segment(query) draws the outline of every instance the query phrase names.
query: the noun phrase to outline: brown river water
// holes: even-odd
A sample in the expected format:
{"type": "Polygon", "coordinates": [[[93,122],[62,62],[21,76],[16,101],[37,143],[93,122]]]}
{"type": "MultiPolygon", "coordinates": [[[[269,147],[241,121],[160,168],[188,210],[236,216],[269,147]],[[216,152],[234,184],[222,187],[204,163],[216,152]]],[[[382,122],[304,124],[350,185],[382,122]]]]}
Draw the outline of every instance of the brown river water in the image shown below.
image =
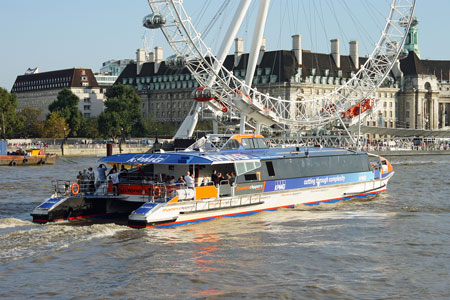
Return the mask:
{"type": "Polygon", "coordinates": [[[98,164],[96,157],[60,158],[54,166],[28,167],[0,167],[0,299],[38,298],[43,299],[334,299],[450,299],[450,156],[416,156],[391,158],[396,173],[390,182],[387,192],[369,201],[356,201],[266,212],[239,218],[223,218],[201,223],[165,229],[132,229],[125,226],[97,221],[77,221],[38,225],[31,222],[30,211],[51,194],[51,181],[57,179],[73,179],[78,171],[98,164]]]}

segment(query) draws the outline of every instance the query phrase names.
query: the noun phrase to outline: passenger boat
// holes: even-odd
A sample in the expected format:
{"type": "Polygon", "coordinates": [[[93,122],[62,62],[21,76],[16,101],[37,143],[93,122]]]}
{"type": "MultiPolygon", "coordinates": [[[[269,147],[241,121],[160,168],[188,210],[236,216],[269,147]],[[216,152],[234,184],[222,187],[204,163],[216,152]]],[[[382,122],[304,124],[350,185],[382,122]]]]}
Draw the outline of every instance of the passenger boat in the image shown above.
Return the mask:
{"type": "Polygon", "coordinates": [[[0,165],[14,166],[29,165],[35,165],[54,164],[57,158],[57,154],[46,154],[44,149],[30,149],[28,150],[18,150],[14,152],[5,153],[4,155],[0,155],[0,165]]]}
{"type": "Polygon", "coordinates": [[[113,165],[126,165],[131,168],[121,176],[118,186],[119,195],[114,195],[112,182],[104,182],[94,191],[69,181],[58,182],[53,196],[35,208],[31,214],[34,222],[45,222],[111,214],[124,217],[130,227],[140,228],[149,227],[169,227],[209,220],[220,217],[243,216],[259,212],[294,207],[298,205],[316,205],[322,203],[330,203],[357,198],[368,198],[385,191],[389,180],[395,173],[390,163],[382,157],[370,157],[367,153],[337,148],[305,147],[269,148],[261,135],[233,135],[217,150],[217,146],[224,137],[215,137],[203,138],[183,152],[120,154],[103,158],[99,161],[113,165]],[[164,182],[163,177],[177,178],[189,171],[195,181],[191,189],[182,183],[164,182]],[[213,170],[223,174],[236,174],[230,179],[223,179],[219,182],[211,182],[213,170]],[[371,164],[369,158],[376,160],[371,164]]]}

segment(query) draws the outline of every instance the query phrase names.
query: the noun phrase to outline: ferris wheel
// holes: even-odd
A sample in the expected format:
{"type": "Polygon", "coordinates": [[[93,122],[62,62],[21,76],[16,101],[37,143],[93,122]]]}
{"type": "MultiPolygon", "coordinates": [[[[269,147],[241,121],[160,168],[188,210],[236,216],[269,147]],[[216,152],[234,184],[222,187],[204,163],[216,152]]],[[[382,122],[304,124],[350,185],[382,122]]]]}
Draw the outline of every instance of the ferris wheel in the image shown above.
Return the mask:
{"type": "Polygon", "coordinates": [[[269,8],[270,0],[260,0],[254,28],[245,79],[239,78],[222,65],[249,10],[252,0],[240,0],[228,29],[216,54],[202,38],[202,34],[194,27],[192,19],[187,13],[182,0],[148,0],[152,13],[144,18],[143,26],[150,29],[160,29],[175,54],[166,60],[166,64],[188,69],[201,86],[193,92],[193,97],[196,101],[187,117],[177,132],[176,137],[187,137],[192,135],[201,107],[200,103],[204,101],[216,115],[231,114],[239,116],[241,133],[245,131],[245,125],[250,124],[259,132],[261,126],[281,125],[288,128],[316,128],[340,120],[356,106],[361,114],[363,106],[369,109],[376,105],[372,96],[385,79],[398,59],[412,21],[416,0],[392,0],[381,35],[363,65],[343,84],[324,94],[300,99],[285,99],[260,92],[252,84],[269,8]]]}

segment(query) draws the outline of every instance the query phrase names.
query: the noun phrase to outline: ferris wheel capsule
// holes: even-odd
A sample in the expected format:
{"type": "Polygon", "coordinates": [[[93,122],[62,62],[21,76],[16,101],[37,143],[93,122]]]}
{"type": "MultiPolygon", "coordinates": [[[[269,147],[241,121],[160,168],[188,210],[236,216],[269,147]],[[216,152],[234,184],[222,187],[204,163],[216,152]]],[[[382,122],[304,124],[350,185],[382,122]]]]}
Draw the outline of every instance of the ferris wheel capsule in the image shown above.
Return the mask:
{"type": "Polygon", "coordinates": [[[166,59],[166,64],[169,68],[174,69],[183,69],[186,65],[186,60],[184,56],[174,55],[172,55],[166,59]]]}
{"type": "Polygon", "coordinates": [[[148,28],[149,29],[156,29],[160,28],[164,26],[166,22],[166,20],[162,15],[158,14],[151,14],[144,17],[144,18],[142,22],[144,27],[148,28]]]}
{"type": "Polygon", "coordinates": [[[201,86],[203,87],[199,87],[191,93],[194,100],[201,102],[205,102],[210,101],[215,99],[215,97],[213,95],[212,91],[209,87],[205,87],[201,86]]]}

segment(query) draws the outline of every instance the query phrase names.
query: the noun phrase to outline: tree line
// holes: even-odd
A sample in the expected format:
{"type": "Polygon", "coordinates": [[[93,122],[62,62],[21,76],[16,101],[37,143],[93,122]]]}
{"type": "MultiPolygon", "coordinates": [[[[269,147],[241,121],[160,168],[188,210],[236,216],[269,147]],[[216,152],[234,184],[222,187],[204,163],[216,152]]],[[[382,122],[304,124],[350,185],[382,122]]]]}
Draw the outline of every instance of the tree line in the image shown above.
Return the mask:
{"type": "MultiPolygon", "coordinates": [[[[2,139],[15,138],[68,138],[72,137],[112,139],[116,141],[124,138],[133,137],[174,136],[178,126],[173,122],[156,122],[150,117],[143,120],[141,109],[142,103],[139,96],[132,87],[119,84],[113,86],[107,91],[104,111],[98,117],[84,118],[78,108],[79,98],[68,89],[64,88],[58,94],[56,100],[49,105],[49,113],[45,120],[39,120],[42,110],[34,108],[25,108],[17,113],[17,96],[0,87],[0,134],[2,139]]],[[[211,130],[209,122],[200,122],[197,129],[211,130]]]]}

